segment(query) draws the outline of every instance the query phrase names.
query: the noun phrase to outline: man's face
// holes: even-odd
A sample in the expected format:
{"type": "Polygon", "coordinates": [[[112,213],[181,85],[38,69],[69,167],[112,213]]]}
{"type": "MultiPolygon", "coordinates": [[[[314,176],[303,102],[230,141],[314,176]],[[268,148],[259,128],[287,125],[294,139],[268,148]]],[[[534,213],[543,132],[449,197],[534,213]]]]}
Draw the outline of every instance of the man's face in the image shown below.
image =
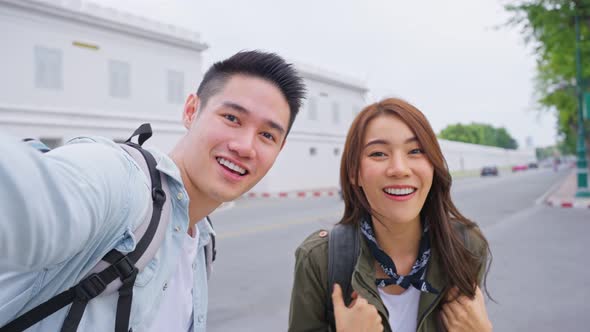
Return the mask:
{"type": "Polygon", "coordinates": [[[284,143],[290,115],[289,106],[279,89],[268,81],[256,77],[241,75],[234,75],[226,83],[221,91],[210,97],[204,107],[199,106],[198,97],[189,97],[185,106],[184,123],[188,131],[181,157],[183,172],[189,183],[185,183],[186,188],[220,203],[235,199],[250,189],[266,174],[273,164],[284,143]]]}

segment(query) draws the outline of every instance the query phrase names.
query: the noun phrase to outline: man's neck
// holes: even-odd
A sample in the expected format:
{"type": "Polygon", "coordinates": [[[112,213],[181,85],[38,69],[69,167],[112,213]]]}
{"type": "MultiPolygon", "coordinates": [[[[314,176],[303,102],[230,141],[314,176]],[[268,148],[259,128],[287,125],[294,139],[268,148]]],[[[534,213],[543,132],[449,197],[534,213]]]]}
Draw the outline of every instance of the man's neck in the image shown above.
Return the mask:
{"type": "Polygon", "coordinates": [[[189,227],[193,227],[196,223],[202,220],[211,213],[218,207],[222,204],[221,203],[213,200],[203,194],[197,190],[192,190],[185,186],[189,196],[189,227]]]}
{"type": "Polygon", "coordinates": [[[169,156],[175,164],[179,171],[183,185],[189,197],[189,206],[188,210],[189,216],[189,229],[195,225],[211,213],[218,207],[221,205],[221,202],[217,201],[206,195],[195,186],[192,184],[184,166],[182,158],[180,158],[179,147],[181,143],[178,144],[169,154],[169,156]]]}

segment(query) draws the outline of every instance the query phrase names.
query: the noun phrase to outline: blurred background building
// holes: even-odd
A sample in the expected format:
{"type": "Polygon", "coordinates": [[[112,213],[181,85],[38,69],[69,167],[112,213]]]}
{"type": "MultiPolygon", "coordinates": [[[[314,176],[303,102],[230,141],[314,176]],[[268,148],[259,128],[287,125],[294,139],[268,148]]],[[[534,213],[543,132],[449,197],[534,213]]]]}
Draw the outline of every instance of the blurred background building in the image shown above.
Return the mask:
{"type": "MultiPolygon", "coordinates": [[[[0,131],[20,137],[36,137],[53,148],[78,135],[100,135],[123,141],[140,123],[151,122],[155,133],[149,143],[167,151],[184,132],[180,120],[186,95],[195,91],[203,74],[203,52],[210,46],[201,40],[199,33],[133,15],[80,0],[0,0],[0,39],[3,45],[0,60],[0,131]]],[[[368,88],[364,82],[338,73],[333,73],[308,65],[296,64],[308,87],[308,97],[294,126],[284,150],[267,176],[252,191],[277,192],[338,187],[338,169],[346,132],[353,118],[367,102],[368,88]]],[[[451,170],[474,170],[486,165],[506,166],[534,160],[534,149],[510,150],[441,140],[441,144],[451,170]]]]}

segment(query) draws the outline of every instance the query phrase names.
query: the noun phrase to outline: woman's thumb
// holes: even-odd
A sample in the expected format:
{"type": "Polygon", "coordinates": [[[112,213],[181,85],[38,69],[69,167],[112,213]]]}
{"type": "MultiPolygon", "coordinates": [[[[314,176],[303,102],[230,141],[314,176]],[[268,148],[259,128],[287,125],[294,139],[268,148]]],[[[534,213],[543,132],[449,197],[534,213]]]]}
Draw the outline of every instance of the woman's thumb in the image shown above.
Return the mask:
{"type": "Polygon", "coordinates": [[[339,284],[336,283],[333,285],[332,300],[334,308],[335,311],[342,308],[345,308],[344,300],[343,299],[341,287],[340,288],[339,284]]]}

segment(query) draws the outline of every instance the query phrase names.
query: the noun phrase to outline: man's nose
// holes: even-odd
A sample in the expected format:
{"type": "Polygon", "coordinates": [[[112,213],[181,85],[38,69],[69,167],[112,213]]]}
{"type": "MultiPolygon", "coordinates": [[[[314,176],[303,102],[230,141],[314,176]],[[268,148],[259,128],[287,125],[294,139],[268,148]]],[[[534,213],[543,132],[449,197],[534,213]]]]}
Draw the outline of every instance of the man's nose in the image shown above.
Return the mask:
{"type": "Polygon", "coordinates": [[[229,150],[235,152],[239,157],[248,159],[252,159],[256,157],[256,150],[254,146],[255,144],[256,134],[248,131],[241,135],[237,136],[229,142],[228,146],[229,150]]]}

